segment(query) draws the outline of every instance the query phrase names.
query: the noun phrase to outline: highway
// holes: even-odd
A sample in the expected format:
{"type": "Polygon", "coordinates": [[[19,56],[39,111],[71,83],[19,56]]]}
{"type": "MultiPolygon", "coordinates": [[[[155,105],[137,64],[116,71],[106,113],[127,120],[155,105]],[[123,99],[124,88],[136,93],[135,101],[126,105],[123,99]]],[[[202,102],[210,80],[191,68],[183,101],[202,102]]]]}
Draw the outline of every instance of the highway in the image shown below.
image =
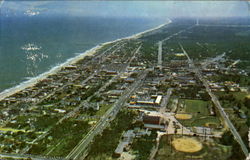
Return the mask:
{"type": "Polygon", "coordinates": [[[124,105],[129,98],[133,93],[134,91],[140,87],[142,83],[143,78],[144,80],[148,72],[146,69],[144,72],[139,75],[138,79],[129,87],[125,90],[123,94],[115,103],[105,114],[98,122],[88,133],[78,144],[67,156],[66,159],[74,160],[79,159],[81,159],[82,153],[83,153],[94,138],[95,136],[105,129],[109,122],[113,120],[117,114],[124,105]]]}
{"type": "Polygon", "coordinates": [[[234,126],[230,120],[228,116],[222,107],[219,101],[216,96],[212,93],[211,89],[210,89],[208,81],[204,78],[203,77],[199,69],[200,68],[196,68],[193,62],[190,58],[186,51],[184,49],[182,45],[180,43],[181,48],[183,52],[186,56],[188,59],[189,64],[191,68],[195,73],[196,75],[200,80],[202,82],[211,98],[211,99],[218,110],[222,118],[223,118],[226,123],[227,127],[229,127],[230,130],[235,139],[239,144],[241,146],[242,150],[246,157],[247,157],[249,153],[247,148],[244,143],[241,137],[234,126]]]}

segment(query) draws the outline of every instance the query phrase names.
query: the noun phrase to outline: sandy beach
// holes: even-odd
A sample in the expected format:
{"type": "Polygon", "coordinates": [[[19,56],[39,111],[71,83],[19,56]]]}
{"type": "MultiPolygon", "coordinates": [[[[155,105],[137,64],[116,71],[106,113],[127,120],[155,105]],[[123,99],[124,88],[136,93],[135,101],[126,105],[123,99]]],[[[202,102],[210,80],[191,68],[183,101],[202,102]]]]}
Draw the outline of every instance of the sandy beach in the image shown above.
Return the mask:
{"type": "Polygon", "coordinates": [[[29,80],[21,83],[18,85],[11,88],[7,89],[0,93],[0,100],[1,100],[29,87],[31,87],[35,85],[38,82],[44,79],[50,75],[54,74],[66,66],[71,65],[82,59],[87,56],[91,56],[95,54],[97,50],[101,48],[105,45],[117,42],[123,40],[135,39],[139,38],[145,34],[151,32],[160,28],[171,23],[172,22],[169,18],[168,22],[167,22],[156,27],[142,32],[140,32],[130,36],[121,38],[116,40],[103,43],[92,48],[86,51],[75,57],[69,59],[65,62],[59,65],[44,73],[40,74],[40,75],[29,80]]]}

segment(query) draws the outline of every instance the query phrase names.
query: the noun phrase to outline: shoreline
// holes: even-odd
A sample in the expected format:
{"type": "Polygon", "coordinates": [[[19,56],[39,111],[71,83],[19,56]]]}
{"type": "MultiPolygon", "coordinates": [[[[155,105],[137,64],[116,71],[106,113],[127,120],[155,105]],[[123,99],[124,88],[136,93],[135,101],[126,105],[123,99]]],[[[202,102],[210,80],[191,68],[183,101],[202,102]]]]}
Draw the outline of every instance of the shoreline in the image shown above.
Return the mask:
{"type": "Polygon", "coordinates": [[[171,23],[173,22],[169,19],[168,22],[162,24],[150,29],[137,33],[133,34],[133,35],[121,38],[116,39],[116,40],[105,42],[95,46],[96,47],[91,48],[76,56],[68,59],[66,62],[62,63],[39,75],[12,87],[4,90],[1,92],[0,93],[0,101],[20,91],[33,86],[40,81],[46,78],[50,75],[54,74],[64,67],[73,64],[87,56],[91,56],[95,54],[97,50],[108,44],[113,43],[124,40],[137,39],[141,37],[142,35],[146,33],[151,32],[171,23]]]}

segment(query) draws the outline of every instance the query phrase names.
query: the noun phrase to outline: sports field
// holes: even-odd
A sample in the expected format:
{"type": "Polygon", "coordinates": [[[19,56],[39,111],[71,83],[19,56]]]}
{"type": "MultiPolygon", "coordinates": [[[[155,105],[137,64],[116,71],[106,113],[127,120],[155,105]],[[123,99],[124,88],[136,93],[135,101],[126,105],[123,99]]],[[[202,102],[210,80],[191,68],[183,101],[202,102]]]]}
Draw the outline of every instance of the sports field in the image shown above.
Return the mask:
{"type": "Polygon", "coordinates": [[[183,125],[188,127],[197,126],[201,126],[206,127],[210,126],[214,128],[215,128],[220,125],[220,121],[218,117],[214,116],[211,116],[209,110],[209,105],[211,105],[211,101],[195,100],[185,99],[181,99],[179,103],[183,104],[179,106],[183,106],[181,110],[179,107],[178,111],[179,110],[178,114],[175,116],[183,125]]]}
{"type": "Polygon", "coordinates": [[[181,138],[177,138],[173,140],[172,144],[177,151],[185,152],[190,153],[192,153],[200,151],[202,148],[202,144],[197,140],[193,138],[190,138],[185,137],[181,138]]]}
{"type": "Polygon", "coordinates": [[[197,100],[193,100],[185,99],[184,102],[185,108],[185,112],[188,113],[198,113],[203,115],[207,115],[209,114],[208,107],[208,103],[207,101],[197,100]]]}
{"type": "Polygon", "coordinates": [[[178,119],[184,120],[188,119],[191,119],[192,117],[192,115],[188,114],[177,114],[174,116],[178,119]]]}

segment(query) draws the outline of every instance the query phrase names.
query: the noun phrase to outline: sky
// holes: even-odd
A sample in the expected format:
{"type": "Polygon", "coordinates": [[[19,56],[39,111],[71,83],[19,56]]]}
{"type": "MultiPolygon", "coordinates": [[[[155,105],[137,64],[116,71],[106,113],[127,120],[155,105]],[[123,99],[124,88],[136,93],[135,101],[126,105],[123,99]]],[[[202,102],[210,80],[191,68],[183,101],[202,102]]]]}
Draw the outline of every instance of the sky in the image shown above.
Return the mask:
{"type": "Polygon", "coordinates": [[[249,16],[249,7],[248,2],[244,1],[59,1],[61,0],[53,1],[14,1],[8,0],[0,3],[1,9],[1,16],[58,16],[62,15],[73,16],[91,16],[114,17],[147,17],[156,18],[189,17],[230,17],[249,16]]]}

